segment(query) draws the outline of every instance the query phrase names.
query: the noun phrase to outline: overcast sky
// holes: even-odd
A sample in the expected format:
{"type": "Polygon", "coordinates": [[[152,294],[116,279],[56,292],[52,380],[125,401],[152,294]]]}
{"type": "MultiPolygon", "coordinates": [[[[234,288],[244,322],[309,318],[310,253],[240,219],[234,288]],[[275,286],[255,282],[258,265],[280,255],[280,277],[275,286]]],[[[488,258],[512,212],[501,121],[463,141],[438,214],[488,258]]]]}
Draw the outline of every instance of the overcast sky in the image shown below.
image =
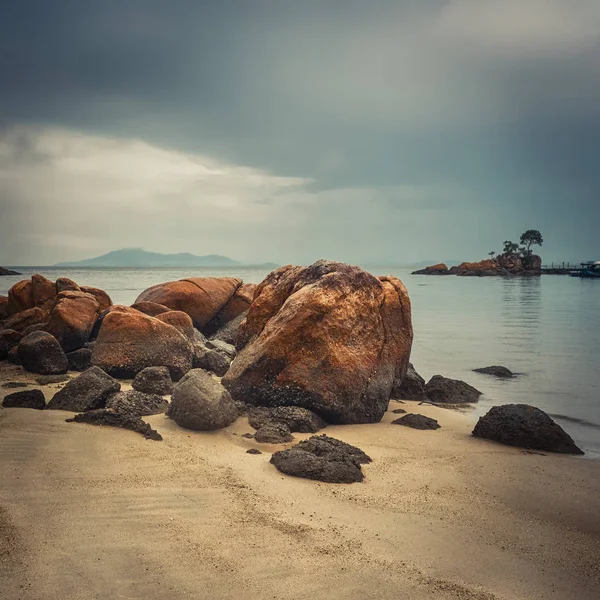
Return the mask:
{"type": "Polygon", "coordinates": [[[407,263],[430,259],[479,259],[530,227],[543,231],[545,260],[600,259],[600,2],[596,0],[37,0],[19,0],[0,4],[0,265],[41,265],[90,257],[123,247],[140,247],[157,252],[221,253],[244,262],[307,263],[322,257],[353,262],[407,263]]]}

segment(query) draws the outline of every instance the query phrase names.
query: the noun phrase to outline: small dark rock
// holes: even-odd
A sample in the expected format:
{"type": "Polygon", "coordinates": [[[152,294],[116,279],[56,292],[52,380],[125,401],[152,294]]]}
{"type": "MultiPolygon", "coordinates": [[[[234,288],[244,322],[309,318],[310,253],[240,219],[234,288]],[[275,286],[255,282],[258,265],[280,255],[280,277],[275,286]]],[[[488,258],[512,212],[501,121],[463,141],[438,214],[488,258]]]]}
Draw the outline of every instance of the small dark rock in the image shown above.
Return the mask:
{"type": "Polygon", "coordinates": [[[293,437],[288,426],[281,423],[268,423],[258,429],[254,437],[255,441],[261,443],[279,444],[293,441],[293,437]]]}
{"type": "Polygon", "coordinates": [[[193,364],[194,368],[204,369],[204,370],[213,372],[217,376],[222,377],[229,369],[232,359],[223,353],[218,348],[211,349],[199,342],[194,342],[193,347],[193,364]]]}
{"type": "Polygon", "coordinates": [[[391,411],[392,413],[397,414],[405,414],[407,411],[405,409],[399,408],[391,411]]]}
{"type": "Polygon", "coordinates": [[[0,387],[4,388],[5,389],[9,389],[24,388],[31,384],[25,382],[9,381],[10,382],[3,383],[0,387]]]}
{"type": "Polygon", "coordinates": [[[87,348],[81,348],[72,352],[66,354],[68,361],[70,371],[71,370],[82,372],[89,368],[91,365],[91,361],[92,351],[87,348]]]}
{"type": "Polygon", "coordinates": [[[116,412],[121,413],[139,416],[146,416],[165,413],[169,405],[168,401],[161,396],[154,394],[149,394],[135,390],[128,390],[119,392],[111,396],[106,403],[106,408],[112,409],[116,412]]]}
{"type": "Polygon", "coordinates": [[[86,423],[99,426],[107,426],[124,428],[141,434],[147,439],[158,441],[163,439],[161,435],[148,424],[143,421],[139,416],[128,414],[118,413],[111,409],[102,408],[85,412],[65,420],[69,422],[86,423]]]}
{"type": "Polygon", "coordinates": [[[418,414],[406,414],[406,415],[393,421],[392,424],[402,425],[421,430],[435,430],[441,427],[437,421],[437,420],[418,414]]]}
{"type": "Polygon", "coordinates": [[[41,410],[45,408],[46,402],[43,392],[37,389],[32,389],[13,393],[6,396],[1,405],[6,408],[10,408],[14,407],[36,409],[41,410]]]}
{"type": "Polygon", "coordinates": [[[76,412],[84,412],[105,407],[108,399],[115,393],[120,391],[120,383],[98,367],[92,367],[74,379],[70,380],[62,389],[57,392],[47,405],[47,409],[54,410],[66,410],[76,412]]]}
{"type": "Polygon", "coordinates": [[[426,394],[429,400],[436,403],[447,403],[451,404],[470,403],[477,402],[482,393],[472,386],[460,380],[456,380],[444,377],[440,375],[436,375],[426,384],[426,394]]]}
{"type": "Polygon", "coordinates": [[[542,410],[525,404],[510,404],[491,408],[487,414],[480,418],[472,433],[476,437],[488,439],[508,445],[537,450],[571,454],[583,454],[582,450],[577,447],[571,437],[542,410]]]}
{"type": "Polygon", "coordinates": [[[60,383],[71,380],[70,379],[69,375],[65,374],[58,375],[44,375],[36,377],[35,380],[38,385],[46,385],[60,383]]]}
{"type": "Polygon", "coordinates": [[[169,369],[163,366],[157,366],[153,367],[147,367],[138,373],[133,380],[132,385],[133,389],[142,392],[149,394],[156,394],[160,396],[172,394],[173,390],[173,385],[170,374],[169,369]]]}
{"type": "Polygon", "coordinates": [[[311,411],[302,407],[288,406],[280,406],[278,407],[253,407],[248,409],[248,419],[249,423],[253,428],[258,429],[270,423],[282,423],[288,426],[291,432],[315,433],[327,425],[320,417],[311,411]]]}
{"type": "Polygon", "coordinates": [[[255,448],[251,448],[246,451],[246,453],[254,455],[261,455],[262,453],[261,451],[255,448]]]}
{"type": "Polygon", "coordinates": [[[292,448],[274,453],[270,461],[277,469],[285,474],[332,483],[349,483],[362,481],[364,477],[360,465],[371,462],[371,458],[358,448],[329,436],[322,435],[312,437],[299,443],[292,448]]]}
{"type": "Polygon", "coordinates": [[[248,439],[252,439],[254,438],[254,434],[250,433],[245,433],[240,436],[243,438],[248,439]]]}
{"type": "Polygon", "coordinates": [[[68,360],[58,341],[50,334],[42,331],[38,331],[30,334],[23,338],[17,348],[18,356],[24,369],[31,372],[45,375],[66,373],[68,369],[68,360]]]}
{"type": "Polygon", "coordinates": [[[510,378],[514,376],[514,373],[507,368],[503,366],[496,366],[498,365],[481,368],[472,369],[475,372],[495,376],[501,378],[510,378]]]}

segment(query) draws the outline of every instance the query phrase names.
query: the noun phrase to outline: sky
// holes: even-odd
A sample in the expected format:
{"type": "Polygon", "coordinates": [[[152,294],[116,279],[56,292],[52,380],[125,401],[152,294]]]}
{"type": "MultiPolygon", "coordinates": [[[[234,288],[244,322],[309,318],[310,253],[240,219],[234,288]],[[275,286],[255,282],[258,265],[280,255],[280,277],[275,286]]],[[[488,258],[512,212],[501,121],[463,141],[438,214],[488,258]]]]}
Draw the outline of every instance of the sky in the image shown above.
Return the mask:
{"type": "Polygon", "coordinates": [[[409,264],[425,260],[478,260],[528,229],[539,229],[544,236],[543,261],[600,259],[600,2],[594,0],[231,0],[23,0],[0,4],[0,265],[44,265],[96,256],[122,247],[138,247],[165,253],[223,254],[240,261],[308,264],[321,257],[355,263],[409,264]]]}

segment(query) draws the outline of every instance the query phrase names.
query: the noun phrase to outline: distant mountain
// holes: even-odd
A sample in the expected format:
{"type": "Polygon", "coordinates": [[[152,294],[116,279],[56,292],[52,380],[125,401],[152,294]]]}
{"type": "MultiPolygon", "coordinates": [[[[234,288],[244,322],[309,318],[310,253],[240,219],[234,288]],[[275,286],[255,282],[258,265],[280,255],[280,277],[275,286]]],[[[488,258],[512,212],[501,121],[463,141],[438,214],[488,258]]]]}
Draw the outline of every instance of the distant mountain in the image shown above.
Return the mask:
{"type": "Polygon", "coordinates": [[[224,256],[218,255],[197,256],[189,253],[169,254],[164,254],[146,251],[140,248],[129,248],[113,251],[98,257],[83,260],[57,263],[55,267],[184,267],[228,267],[239,266],[240,263],[224,256]]]}

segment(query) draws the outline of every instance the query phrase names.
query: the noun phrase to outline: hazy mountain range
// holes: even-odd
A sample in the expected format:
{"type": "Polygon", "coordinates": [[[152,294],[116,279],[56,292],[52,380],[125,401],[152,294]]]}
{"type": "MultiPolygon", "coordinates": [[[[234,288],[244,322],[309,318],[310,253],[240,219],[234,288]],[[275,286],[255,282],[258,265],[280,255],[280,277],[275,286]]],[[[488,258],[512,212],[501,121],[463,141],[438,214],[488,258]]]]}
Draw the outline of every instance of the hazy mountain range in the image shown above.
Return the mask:
{"type": "MultiPolygon", "coordinates": [[[[197,256],[190,253],[164,254],[146,251],[140,248],[127,248],[110,252],[101,256],[77,261],[60,262],[54,266],[59,267],[230,267],[241,266],[242,263],[221,255],[215,255],[197,256]]],[[[264,266],[278,266],[271,263],[264,266]]]]}

